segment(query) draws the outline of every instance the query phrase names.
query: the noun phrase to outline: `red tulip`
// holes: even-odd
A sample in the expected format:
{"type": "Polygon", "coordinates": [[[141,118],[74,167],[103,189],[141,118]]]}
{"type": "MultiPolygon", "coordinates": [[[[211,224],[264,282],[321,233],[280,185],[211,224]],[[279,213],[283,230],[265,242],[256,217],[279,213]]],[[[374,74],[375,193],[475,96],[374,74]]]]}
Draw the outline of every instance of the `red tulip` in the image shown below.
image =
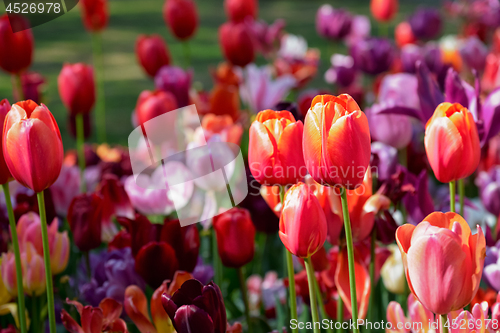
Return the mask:
{"type": "Polygon", "coordinates": [[[227,60],[234,65],[244,67],[253,61],[255,57],[255,52],[252,37],[246,25],[242,22],[238,23],[226,22],[219,29],[219,39],[222,51],[227,60]]]}
{"type": "Polygon", "coordinates": [[[97,194],[81,194],[73,199],[73,200],[69,208],[67,219],[74,237],[74,241],[78,248],[83,252],[87,252],[100,246],[101,242],[101,225],[104,201],[97,194]]]}
{"type": "Polygon", "coordinates": [[[42,94],[43,86],[46,82],[44,77],[40,74],[36,72],[24,72],[21,76],[21,83],[22,87],[23,95],[25,99],[30,99],[39,104],[43,98],[42,94]]]}
{"type": "Polygon", "coordinates": [[[315,97],[312,102],[311,107],[305,118],[303,140],[303,148],[304,160],[308,170],[315,181],[323,185],[327,184],[333,186],[339,185],[349,189],[354,189],[362,183],[369,165],[371,154],[370,134],[367,117],[360,109],[355,100],[347,94],[342,94],[337,97],[330,95],[320,95],[315,97]]]}
{"type": "Polygon", "coordinates": [[[136,44],[136,54],[139,62],[145,71],[149,76],[154,77],[160,68],[171,63],[170,55],[166,45],[161,36],[154,34],[150,36],[142,35],[138,37],[136,44]]]}
{"type": "Polygon", "coordinates": [[[481,153],[479,139],[476,125],[472,113],[460,104],[441,103],[436,109],[433,115],[426,125],[424,142],[429,163],[437,179],[441,182],[445,183],[470,176],[478,167],[481,153]]]}
{"type": "Polygon", "coordinates": [[[144,280],[147,284],[153,288],[158,288],[165,279],[171,279],[179,268],[179,263],[175,255],[175,251],[170,244],[163,242],[151,242],[142,247],[135,258],[135,270],[144,280]]]}
{"type": "Polygon", "coordinates": [[[0,51],[0,67],[9,73],[16,74],[26,69],[31,65],[34,46],[34,41],[31,29],[28,29],[29,24],[23,17],[9,14],[13,27],[9,22],[9,18],[6,13],[0,17],[0,51]],[[14,29],[19,32],[13,33],[14,25],[17,25],[19,29],[14,29]]]}
{"type": "Polygon", "coordinates": [[[370,7],[371,12],[375,19],[381,22],[387,22],[391,21],[393,17],[394,17],[398,10],[398,4],[399,6],[398,0],[371,0],[370,7]]]}
{"type": "Polygon", "coordinates": [[[192,37],[196,30],[198,25],[198,15],[195,3],[193,0],[167,0],[163,8],[163,15],[165,22],[169,27],[172,33],[180,40],[186,40],[192,37]]]}
{"type": "Polygon", "coordinates": [[[249,136],[249,151],[248,156],[250,169],[255,179],[260,183],[267,186],[274,185],[283,185],[294,184],[303,179],[306,173],[304,161],[302,154],[302,141],[303,125],[301,121],[296,122],[291,112],[287,111],[280,111],[266,110],[260,112],[251,126],[249,136]]]}
{"type": "Polygon", "coordinates": [[[293,254],[302,258],[308,258],[318,251],[323,245],[326,239],[327,233],[327,224],[325,215],[319,202],[309,187],[303,183],[300,182],[294,185],[286,192],[284,200],[284,206],[280,218],[279,235],[285,247],[293,254]]]}
{"type": "Polygon", "coordinates": [[[104,29],[107,25],[109,20],[109,16],[108,5],[107,0],[81,0],[83,21],[86,29],[92,32],[98,32],[104,29]]]}
{"type": "Polygon", "coordinates": [[[139,124],[142,125],[148,121],[154,118],[173,110],[177,109],[178,105],[175,97],[172,93],[158,90],[152,92],[145,89],[140,95],[136,107],[136,113],[139,124]]]}
{"type": "Polygon", "coordinates": [[[410,24],[405,21],[400,23],[396,26],[395,33],[395,39],[396,43],[400,48],[404,46],[405,45],[415,43],[417,40],[413,33],[410,24]]]}
{"type": "Polygon", "coordinates": [[[20,183],[38,193],[46,189],[56,181],[61,171],[64,152],[59,128],[52,114],[44,104],[39,105],[30,100],[15,103],[6,117],[3,134],[3,154],[11,175],[20,183]]]}
{"type": "Polygon", "coordinates": [[[255,228],[252,222],[249,210],[237,208],[233,208],[228,211],[215,217],[213,223],[214,229],[216,233],[218,250],[223,265],[227,267],[239,268],[250,262],[254,256],[254,248],[255,228]]]}
{"type": "MultiPolygon", "coordinates": [[[[6,164],[4,158],[3,153],[3,149],[0,149],[0,184],[4,184],[8,182],[12,177],[6,164]]],[[[7,99],[4,99],[0,101],[0,129],[3,129],[5,119],[7,114],[10,110],[11,106],[7,99]]],[[[0,135],[0,147],[2,147],[3,135],[0,135]]]]}
{"type": "Polygon", "coordinates": [[[58,77],[58,87],[60,96],[63,103],[72,115],[81,114],[88,114],[94,105],[95,101],[95,86],[92,66],[81,63],[71,64],[65,63],[58,77]]]}
{"type": "Polygon", "coordinates": [[[257,15],[258,5],[258,0],[225,0],[224,5],[226,13],[231,21],[235,23],[243,22],[247,16],[252,19],[256,19],[257,15]]]}

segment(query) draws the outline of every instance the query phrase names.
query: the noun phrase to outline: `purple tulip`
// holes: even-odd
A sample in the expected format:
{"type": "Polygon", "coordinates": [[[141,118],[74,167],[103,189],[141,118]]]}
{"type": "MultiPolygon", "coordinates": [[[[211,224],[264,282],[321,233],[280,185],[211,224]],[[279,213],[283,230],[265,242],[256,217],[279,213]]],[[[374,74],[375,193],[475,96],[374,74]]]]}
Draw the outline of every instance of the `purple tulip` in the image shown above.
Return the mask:
{"type": "Polygon", "coordinates": [[[486,61],[486,57],[488,54],[488,50],[486,46],[481,40],[475,36],[470,36],[472,37],[467,38],[465,42],[461,45],[460,50],[460,54],[465,63],[471,68],[481,72],[484,69],[486,61]]]}
{"type": "Polygon", "coordinates": [[[486,209],[492,214],[496,216],[500,216],[500,166],[496,166],[492,168],[487,172],[483,171],[482,170],[476,179],[476,185],[479,187],[480,197],[486,209]]]}
{"type": "Polygon", "coordinates": [[[331,66],[325,74],[325,78],[326,82],[332,84],[336,83],[343,87],[348,87],[353,83],[356,78],[356,70],[354,67],[354,62],[352,57],[347,55],[338,54],[334,54],[331,58],[331,66]]]}
{"type": "Polygon", "coordinates": [[[78,167],[74,166],[71,167],[63,165],[60,175],[54,184],[50,188],[56,212],[60,216],[65,216],[68,214],[68,210],[73,198],[80,194],[80,171],[78,167]]]}
{"type": "Polygon", "coordinates": [[[190,104],[189,91],[191,85],[192,73],[191,71],[184,71],[182,68],[174,66],[168,66],[168,65],[161,68],[158,72],[155,77],[155,87],[160,90],[171,92],[176,98],[179,107],[184,107],[190,104]]]}
{"type": "Polygon", "coordinates": [[[403,46],[401,50],[400,57],[404,73],[405,72],[413,74],[416,72],[416,61],[423,61],[424,59],[423,49],[415,44],[408,44],[403,46]]]}
{"type": "Polygon", "coordinates": [[[346,36],[345,40],[347,45],[351,45],[360,39],[364,39],[370,36],[371,29],[371,25],[370,20],[367,16],[363,15],[355,15],[352,20],[351,29],[350,33],[346,36]]]}
{"type": "Polygon", "coordinates": [[[379,109],[380,105],[375,105],[365,110],[370,127],[370,132],[373,140],[378,141],[399,149],[407,146],[412,138],[412,126],[410,118],[408,116],[392,114],[383,114],[379,113],[379,109]]]}
{"type": "Polygon", "coordinates": [[[398,164],[398,151],[393,147],[388,145],[381,142],[373,142],[371,145],[372,158],[371,165],[372,166],[376,167],[377,173],[377,178],[381,181],[391,180],[392,175],[396,173],[398,164]]]}
{"type": "Polygon", "coordinates": [[[352,15],[348,12],[342,9],[334,9],[330,4],[325,4],[319,8],[316,17],[316,28],[319,35],[325,38],[332,40],[340,40],[344,38],[349,34],[351,30],[352,20],[352,15]]]}
{"type": "Polygon", "coordinates": [[[500,241],[492,247],[487,248],[485,261],[484,266],[483,275],[484,279],[490,287],[497,291],[500,291],[500,241]]]}
{"type": "Polygon", "coordinates": [[[355,67],[364,72],[371,75],[377,75],[389,70],[392,64],[394,57],[394,50],[393,46],[389,40],[384,38],[379,38],[372,37],[355,42],[350,48],[350,54],[353,58],[355,67]]]}
{"type": "Polygon", "coordinates": [[[192,279],[183,283],[181,287],[171,296],[166,293],[162,295],[162,303],[165,310],[169,316],[175,329],[179,333],[204,332],[225,333],[227,322],[224,301],[219,287],[212,282],[205,286],[196,280],[192,279]]]}
{"type": "Polygon", "coordinates": [[[481,120],[482,130],[480,137],[481,141],[481,145],[486,144],[489,140],[497,135],[500,131],[500,88],[497,88],[490,93],[486,98],[483,103],[481,107],[481,111],[478,118],[481,120]]]}
{"type": "Polygon", "coordinates": [[[252,33],[254,38],[257,50],[265,56],[271,56],[279,49],[284,28],[286,24],[283,19],[278,19],[273,23],[269,25],[265,22],[261,20],[255,20],[250,17],[246,17],[245,23],[252,33]]]}
{"type": "Polygon", "coordinates": [[[458,103],[470,109],[471,104],[473,104],[475,97],[476,92],[474,88],[460,78],[458,73],[454,69],[450,67],[447,72],[447,75],[445,81],[445,101],[452,103],[458,103]]]}
{"type": "Polygon", "coordinates": [[[440,34],[442,26],[442,22],[439,11],[433,8],[419,8],[415,13],[410,16],[409,21],[412,31],[416,38],[421,39],[432,39],[436,37],[440,34]]]}
{"type": "Polygon", "coordinates": [[[443,62],[443,56],[442,51],[440,47],[437,43],[433,42],[428,42],[423,48],[423,53],[424,61],[429,70],[437,76],[442,75],[440,74],[447,69],[443,62]]]}
{"type": "Polygon", "coordinates": [[[199,281],[203,284],[207,284],[208,283],[213,279],[214,275],[214,271],[213,267],[209,264],[204,264],[201,256],[199,256],[198,259],[197,264],[194,269],[192,273],[193,278],[194,278],[199,281]]]}
{"type": "Polygon", "coordinates": [[[434,211],[434,205],[428,187],[428,177],[426,171],[422,171],[418,177],[408,172],[406,174],[407,180],[414,186],[414,191],[406,194],[403,200],[404,205],[407,211],[407,218],[409,223],[416,225],[422,221],[425,217],[434,211]]]}

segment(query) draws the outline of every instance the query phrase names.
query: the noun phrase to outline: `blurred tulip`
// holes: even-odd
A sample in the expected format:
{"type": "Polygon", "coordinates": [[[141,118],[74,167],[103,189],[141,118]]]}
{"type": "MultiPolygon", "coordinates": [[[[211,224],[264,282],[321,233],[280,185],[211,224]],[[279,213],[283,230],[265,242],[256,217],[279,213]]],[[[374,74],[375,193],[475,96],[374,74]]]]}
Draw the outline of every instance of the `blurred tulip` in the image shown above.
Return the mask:
{"type": "Polygon", "coordinates": [[[323,95],[316,96],[313,100],[309,111],[306,116],[304,128],[303,143],[303,153],[307,169],[315,181],[321,184],[333,186],[339,185],[349,189],[354,189],[362,183],[369,165],[371,148],[368,121],[365,115],[351,96],[345,94],[337,96],[323,95]],[[352,138],[357,138],[353,142],[352,138]]]}
{"type": "Polygon", "coordinates": [[[63,159],[63,146],[59,129],[53,116],[45,105],[39,106],[31,100],[15,103],[11,110],[6,116],[3,135],[3,154],[11,175],[20,183],[38,193],[46,189],[56,181],[60,173],[63,159]]]}
{"type": "Polygon", "coordinates": [[[58,87],[60,96],[63,103],[68,110],[72,115],[81,114],[89,114],[94,105],[95,101],[95,87],[93,70],[92,66],[81,63],[71,64],[65,63],[58,77],[58,87]]]}
{"type": "Polygon", "coordinates": [[[224,0],[224,6],[226,13],[231,21],[236,23],[245,21],[244,20],[248,17],[255,20],[257,16],[258,6],[258,0],[224,0]]]}
{"type": "Polygon", "coordinates": [[[43,259],[41,255],[37,253],[32,243],[27,243],[21,256],[22,267],[23,273],[23,284],[25,293],[31,296],[39,296],[45,293],[46,289],[46,283],[45,268],[43,259]]]}
{"type": "Polygon", "coordinates": [[[405,272],[401,254],[397,245],[391,243],[388,247],[391,252],[391,255],[386,261],[382,267],[381,271],[381,275],[386,289],[393,293],[397,294],[401,294],[405,293],[406,289],[406,283],[405,272]]]}
{"type": "Polygon", "coordinates": [[[405,333],[408,331],[404,327],[409,327],[409,320],[405,316],[405,314],[400,304],[395,301],[391,301],[388,305],[386,313],[387,322],[391,324],[392,329],[387,329],[386,332],[389,333],[405,333]],[[402,326],[403,323],[403,328],[402,326]]]}
{"type": "Polygon", "coordinates": [[[376,167],[377,174],[377,178],[382,182],[391,180],[392,175],[397,172],[398,161],[397,150],[393,147],[377,141],[378,142],[372,142],[371,147],[372,156],[372,160],[370,164],[372,167],[376,167]]]}
{"type": "Polygon", "coordinates": [[[467,38],[460,48],[460,54],[462,58],[469,68],[474,69],[480,72],[485,68],[487,53],[488,55],[488,50],[486,46],[477,37],[474,36],[467,38]]]}
{"type": "Polygon", "coordinates": [[[229,142],[234,144],[239,145],[243,131],[241,124],[237,123],[235,124],[232,119],[229,115],[217,115],[209,113],[203,117],[201,127],[197,128],[195,132],[195,140],[201,143],[207,142],[211,138],[214,136],[219,136],[223,142],[229,142]]]}
{"type": "Polygon", "coordinates": [[[401,48],[406,45],[415,43],[416,39],[412,31],[411,26],[407,21],[403,21],[396,26],[394,34],[395,34],[395,40],[397,45],[401,48]]]}
{"type": "Polygon", "coordinates": [[[42,100],[42,89],[46,81],[44,77],[40,74],[36,72],[24,72],[21,76],[21,82],[24,99],[29,99],[33,101],[39,105],[42,100]]]}
{"type": "Polygon", "coordinates": [[[180,40],[189,40],[194,34],[198,25],[198,15],[196,5],[193,0],[167,0],[163,8],[163,17],[165,22],[168,26],[175,37],[180,40]]]}
{"type": "Polygon", "coordinates": [[[235,122],[239,117],[240,107],[240,103],[239,92],[236,86],[223,84],[216,84],[213,88],[210,94],[209,99],[209,105],[207,109],[207,113],[211,113],[220,116],[227,115],[231,117],[235,122]]]}
{"type": "Polygon", "coordinates": [[[1,257],[0,258],[0,306],[5,304],[9,302],[12,298],[11,294],[10,294],[5,285],[3,281],[2,268],[2,261],[5,257],[3,256],[1,257]]]}
{"type": "MultiPolygon", "coordinates": [[[[0,180],[0,184],[4,184],[8,182],[12,177],[4,159],[3,149],[0,149],[0,180]]],[[[6,117],[11,108],[11,106],[7,99],[0,100],[0,128],[3,130],[6,117]]],[[[3,135],[0,135],[0,148],[3,146],[3,135]]]]}
{"type": "Polygon", "coordinates": [[[308,258],[318,251],[323,245],[326,239],[327,233],[327,223],[325,215],[321,206],[318,200],[308,186],[301,182],[291,187],[285,194],[283,209],[281,214],[279,236],[287,250],[296,256],[303,258],[308,258]]]}
{"type": "Polygon", "coordinates": [[[333,8],[330,4],[325,4],[319,8],[316,17],[316,29],[319,35],[325,38],[332,40],[340,40],[344,38],[349,34],[351,30],[352,20],[352,15],[348,12],[346,10],[333,8]]]}
{"type": "Polygon", "coordinates": [[[371,109],[366,110],[367,119],[370,126],[370,133],[373,140],[378,141],[396,148],[399,149],[406,147],[410,142],[412,138],[412,127],[411,120],[408,116],[392,114],[381,114],[375,104],[371,109]]]}
{"type": "Polygon", "coordinates": [[[416,67],[417,61],[424,62],[424,53],[425,53],[423,48],[414,44],[408,44],[401,47],[400,54],[400,58],[403,71],[407,73],[414,74],[416,73],[416,67]]]}
{"type": "Polygon", "coordinates": [[[217,237],[217,243],[219,255],[224,266],[234,268],[239,268],[249,263],[254,258],[254,252],[255,228],[251,220],[249,211],[245,209],[234,208],[222,214],[218,215],[214,218],[213,224],[217,237]]]}
{"type": "Polygon", "coordinates": [[[481,200],[485,207],[487,211],[496,216],[500,216],[500,166],[494,166],[487,172],[483,171],[479,173],[476,179],[476,184],[479,188],[479,192],[481,200]]]}
{"type": "Polygon", "coordinates": [[[347,55],[337,54],[333,54],[330,60],[331,64],[330,70],[329,68],[325,74],[325,79],[328,83],[332,84],[336,83],[343,87],[348,87],[355,81],[356,77],[356,70],[354,67],[354,61],[352,57],[347,55]]]}
{"type": "Polygon", "coordinates": [[[414,190],[406,194],[403,198],[403,204],[408,213],[407,218],[409,223],[416,225],[435,210],[433,201],[429,191],[428,181],[429,181],[427,173],[424,169],[418,176],[416,176],[410,173],[406,173],[407,182],[412,186],[414,190]]]}
{"type": "Polygon", "coordinates": [[[428,216],[416,227],[410,224],[406,224],[398,228],[396,235],[397,242],[401,252],[408,282],[410,289],[423,305],[435,314],[445,314],[462,308],[471,302],[479,287],[486,252],[485,245],[485,238],[481,228],[477,225],[478,233],[473,235],[467,223],[460,215],[450,212],[446,213],[434,212],[428,216]]]}
{"type": "Polygon", "coordinates": [[[1,261],[0,271],[2,279],[2,284],[6,290],[9,295],[9,299],[13,297],[17,297],[17,282],[16,277],[15,258],[13,252],[6,252],[2,254],[1,261]]]}
{"type": "Polygon", "coordinates": [[[31,29],[29,29],[29,22],[22,16],[10,13],[8,17],[6,13],[0,17],[0,49],[9,51],[0,53],[0,68],[11,74],[17,74],[25,70],[31,65],[33,54],[34,44],[34,40],[31,29]],[[13,30],[17,31],[14,34],[13,30]]]}
{"type": "Polygon", "coordinates": [[[201,332],[205,330],[215,333],[225,333],[227,324],[225,307],[222,295],[219,287],[212,282],[205,286],[196,280],[187,280],[173,295],[163,294],[162,299],[162,303],[165,310],[169,316],[177,333],[201,332]]]}
{"type": "Polygon", "coordinates": [[[80,169],[76,166],[68,166],[63,164],[60,175],[54,184],[50,188],[50,190],[56,211],[56,212],[59,217],[63,217],[67,215],[69,207],[74,197],[80,194],[80,169]]]}
{"type": "Polygon", "coordinates": [[[373,17],[377,20],[381,22],[387,22],[391,21],[393,17],[394,17],[398,10],[399,4],[398,0],[371,0],[370,5],[370,9],[373,17]]]}
{"type": "MultiPolygon", "coordinates": [[[[482,147],[488,142],[491,144],[492,139],[500,132],[500,121],[497,119],[500,119],[500,88],[497,88],[490,93],[489,93],[485,99],[480,107],[480,112],[475,111],[477,118],[475,116],[476,124],[482,124],[482,128],[480,132],[481,145],[482,147]]],[[[475,101],[472,102],[477,102],[477,96],[474,96],[475,101]]],[[[469,103],[474,105],[475,107],[474,103],[469,103]]]]}
{"type": "Polygon", "coordinates": [[[487,283],[491,287],[498,292],[500,289],[500,242],[497,242],[494,246],[487,248],[485,261],[484,264],[484,272],[483,278],[487,283]]]}
{"type": "Polygon", "coordinates": [[[379,38],[372,37],[359,40],[350,46],[349,52],[353,59],[355,67],[367,74],[374,75],[380,74],[389,70],[392,64],[394,57],[394,49],[390,41],[384,38],[379,38]]]}
{"type": "Polygon", "coordinates": [[[203,259],[199,255],[198,260],[196,266],[192,273],[193,278],[199,281],[204,284],[206,284],[210,282],[214,277],[214,270],[212,266],[213,265],[203,263],[203,259]]]}
{"type": "Polygon", "coordinates": [[[135,49],[138,60],[140,64],[148,75],[154,78],[161,67],[168,65],[171,63],[170,55],[165,42],[159,35],[155,34],[149,36],[141,35],[137,38],[135,49]]]}
{"type": "Polygon", "coordinates": [[[480,153],[479,139],[476,126],[472,114],[465,108],[459,104],[443,103],[436,108],[435,113],[426,125],[425,138],[425,146],[430,165],[433,170],[436,177],[439,181],[445,183],[467,177],[475,171],[479,163],[480,153]]]}
{"type": "Polygon", "coordinates": [[[87,252],[100,246],[101,242],[101,230],[103,210],[104,201],[96,194],[82,194],[74,198],[70,206],[67,218],[73,235],[73,240],[77,247],[83,252],[87,252]]]}
{"type": "Polygon", "coordinates": [[[225,22],[219,29],[219,41],[223,53],[226,59],[232,64],[237,66],[244,67],[252,62],[255,57],[255,52],[253,44],[252,37],[244,23],[225,22]]]}
{"type": "Polygon", "coordinates": [[[171,92],[167,92],[158,90],[152,92],[145,89],[140,95],[137,102],[136,109],[136,113],[139,124],[143,125],[150,120],[169,112],[174,110],[178,107],[175,96],[171,92]]]}
{"type": "Polygon", "coordinates": [[[161,90],[172,93],[174,95],[177,102],[177,107],[184,107],[190,104],[189,92],[191,85],[192,75],[192,71],[184,71],[182,68],[174,66],[164,66],[160,68],[155,77],[155,85],[156,89],[161,90]]]}
{"type": "Polygon", "coordinates": [[[84,25],[87,30],[91,32],[99,32],[103,30],[108,24],[109,19],[108,0],[81,0],[82,16],[84,25]]]}
{"type": "Polygon", "coordinates": [[[430,39],[436,38],[441,32],[442,24],[442,20],[440,15],[437,9],[431,8],[420,8],[415,11],[409,18],[409,22],[413,33],[416,38],[425,40],[430,39]]]}
{"type": "Polygon", "coordinates": [[[499,70],[500,66],[500,55],[491,53],[486,56],[486,62],[481,82],[481,86],[485,91],[490,91],[496,88],[500,85],[500,74],[499,70]]]}
{"type": "Polygon", "coordinates": [[[281,38],[283,34],[283,30],[286,24],[283,19],[276,19],[272,24],[268,24],[262,20],[245,20],[245,23],[250,30],[253,37],[254,45],[257,51],[261,53],[264,57],[268,58],[273,56],[280,47],[281,38]]]}
{"type": "Polygon", "coordinates": [[[280,111],[266,110],[260,112],[250,128],[249,151],[248,155],[250,170],[257,181],[263,185],[283,185],[294,184],[301,180],[305,175],[304,161],[301,153],[303,129],[303,125],[301,121],[296,122],[292,114],[288,111],[280,111]]]}

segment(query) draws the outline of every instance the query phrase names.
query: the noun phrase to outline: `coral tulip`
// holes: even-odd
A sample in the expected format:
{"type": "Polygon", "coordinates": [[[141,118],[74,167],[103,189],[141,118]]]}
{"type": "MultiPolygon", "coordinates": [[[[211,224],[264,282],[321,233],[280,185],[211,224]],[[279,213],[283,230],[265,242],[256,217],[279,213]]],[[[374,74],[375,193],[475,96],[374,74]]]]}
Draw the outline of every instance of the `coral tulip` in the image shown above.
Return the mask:
{"type": "Polygon", "coordinates": [[[370,133],[367,118],[353,98],[346,93],[337,97],[329,95],[320,95],[315,97],[312,102],[311,107],[305,118],[303,141],[303,150],[304,158],[308,171],[316,182],[333,186],[340,185],[348,189],[354,189],[362,183],[369,164],[371,152],[370,133]]]}
{"type": "Polygon", "coordinates": [[[180,40],[188,40],[195,32],[198,25],[198,15],[195,3],[193,0],[167,0],[163,8],[163,18],[173,34],[180,40]]]}
{"type": "Polygon", "coordinates": [[[136,111],[137,118],[140,125],[144,125],[148,121],[154,118],[173,110],[177,109],[178,105],[175,97],[172,93],[158,90],[153,92],[146,90],[140,94],[137,102],[136,111]]]}
{"type": "Polygon", "coordinates": [[[294,184],[303,179],[306,173],[304,161],[302,154],[302,147],[303,125],[301,121],[296,121],[292,114],[288,111],[280,111],[266,110],[260,112],[251,126],[249,136],[249,148],[248,157],[250,170],[257,181],[265,186],[294,184]]]}
{"type": "Polygon", "coordinates": [[[0,17],[0,50],[4,50],[0,54],[0,68],[12,74],[16,74],[28,68],[31,64],[33,55],[34,41],[31,29],[28,29],[28,22],[24,17],[10,14],[8,16],[5,14],[0,17]],[[13,25],[12,27],[9,21],[9,17],[13,25]],[[13,30],[17,31],[14,34],[13,30]]]}
{"type": "Polygon", "coordinates": [[[412,44],[416,42],[416,40],[417,40],[413,34],[410,24],[405,21],[400,23],[396,26],[394,34],[395,34],[395,39],[396,43],[400,48],[408,44],[412,44]]]}
{"type": "Polygon", "coordinates": [[[98,32],[102,30],[107,26],[109,19],[108,3],[107,0],[81,0],[82,8],[82,16],[85,28],[89,31],[94,32],[98,32]]]}
{"type": "Polygon", "coordinates": [[[245,209],[233,208],[223,214],[217,215],[214,219],[213,224],[217,237],[217,243],[219,255],[224,266],[235,268],[239,268],[250,262],[254,256],[254,248],[255,228],[252,222],[249,211],[245,209]]]}
{"type": "Polygon", "coordinates": [[[81,114],[88,114],[94,105],[95,101],[95,86],[92,66],[81,63],[71,64],[65,63],[58,77],[58,87],[60,96],[63,103],[72,115],[81,114]]]}
{"type": "Polygon", "coordinates": [[[69,208],[68,219],[69,224],[74,237],[74,242],[81,251],[84,252],[89,251],[100,246],[101,242],[101,229],[104,201],[97,194],[82,194],[74,198],[69,208]]]}
{"type": "Polygon", "coordinates": [[[466,221],[458,214],[451,212],[445,213],[435,212],[427,216],[417,227],[410,224],[405,224],[397,229],[396,238],[402,256],[408,283],[411,291],[426,308],[436,314],[445,314],[462,308],[471,302],[479,287],[483,270],[483,265],[486,253],[486,243],[481,227],[477,225],[478,233],[473,235],[466,221]]]}
{"type": "Polygon", "coordinates": [[[424,142],[429,163],[437,179],[441,182],[445,183],[467,177],[473,173],[479,165],[480,155],[480,146],[477,128],[472,113],[460,104],[441,103],[436,109],[432,117],[428,122],[426,126],[424,142]]]}
{"type": "Polygon", "coordinates": [[[242,22],[248,17],[252,19],[256,19],[257,15],[258,5],[258,0],[224,0],[224,7],[227,14],[231,21],[235,23],[242,22]]]}
{"type": "Polygon", "coordinates": [[[326,218],[320,203],[310,188],[301,182],[291,187],[285,194],[283,208],[280,219],[279,234],[281,240],[286,248],[293,254],[302,258],[308,258],[318,251],[323,245],[326,239],[327,233],[327,223],[326,218]]]}
{"type": "Polygon", "coordinates": [[[381,22],[390,22],[397,12],[399,4],[398,0],[371,0],[370,4],[370,8],[371,12],[375,19],[381,22]]]}
{"type": "Polygon", "coordinates": [[[39,296],[45,293],[46,289],[46,283],[45,268],[43,259],[41,255],[37,253],[34,247],[31,243],[28,243],[21,256],[23,276],[23,282],[24,290],[28,295],[33,296],[39,296]]]}
{"type": "Polygon", "coordinates": [[[8,168],[5,162],[3,152],[2,146],[3,138],[2,131],[4,126],[4,122],[8,112],[10,111],[11,107],[10,103],[6,99],[0,100],[0,184],[4,184],[8,182],[12,177],[8,168]]]}
{"type": "Polygon", "coordinates": [[[61,136],[58,126],[52,114],[44,104],[39,105],[29,100],[13,104],[11,111],[6,115],[3,136],[3,154],[7,165],[13,177],[20,183],[38,193],[46,189],[56,181],[61,171],[64,153],[61,136]]]}
{"type": "Polygon", "coordinates": [[[161,36],[154,34],[150,36],[140,35],[136,42],[136,53],[138,60],[140,64],[148,75],[154,78],[160,68],[166,65],[169,65],[171,61],[169,52],[165,43],[161,37],[161,36]]]}
{"type": "Polygon", "coordinates": [[[252,62],[255,57],[255,52],[251,35],[247,27],[244,23],[238,23],[226,22],[219,28],[219,40],[223,54],[228,61],[234,65],[244,67],[252,62]]]}

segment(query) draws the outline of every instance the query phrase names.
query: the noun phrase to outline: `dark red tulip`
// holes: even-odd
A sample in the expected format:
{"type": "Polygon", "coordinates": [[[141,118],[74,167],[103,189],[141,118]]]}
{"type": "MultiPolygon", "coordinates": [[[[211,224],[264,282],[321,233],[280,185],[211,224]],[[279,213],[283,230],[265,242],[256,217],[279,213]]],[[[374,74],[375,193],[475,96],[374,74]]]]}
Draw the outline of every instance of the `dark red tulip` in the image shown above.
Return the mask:
{"type": "Polygon", "coordinates": [[[101,225],[104,201],[97,194],[81,194],[73,199],[73,200],[69,208],[67,219],[74,237],[74,242],[82,252],[87,252],[100,246],[101,242],[101,225]]]}
{"type": "Polygon", "coordinates": [[[219,41],[224,55],[227,60],[234,65],[244,67],[253,61],[255,57],[255,52],[252,38],[247,26],[243,23],[239,23],[225,22],[219,29],[219,41]]]}
{"type": "Polygon", "coordinates": [[[58,84],[59,94],[63,103],[70,113],[74,115],[79,114],[88,114],[94,105],[95,101],[95,86],[92,66],[81,63],[71,64],[65,63],[58,77],[58,84]]]}
{"type": "Polygon", "coordinates": [[[217,285],[212,282],[205,286],[196,280],[192,279],[183,283],[181,287],[171,296],[166,293],[162,295],[162,303],[165,310],[169,316],[177,333],[205,332],[218,333],[225,333],[227,323],[225,307],[221,291],[217,285]]]}
{"type": "Polygon", "coordinates": [[[21,75],[21,80],[23,95],[25,99],[29,99],[33,101],[38,104],[42,101],[42,97],[41,86],[46,82],[43,76],[36,72],[26,72],[21,75]]]}
{"type": "MultiPolygon", "coordinates": [[[[0,184],[4,184],[8,182],[12,177],[8,168],[5,162],[2,149],[0,149],[0,184]]],[[[7,114],[10,110],[11,106],[7,99],[4,99],[0,101],[0,129],[3,129],[5,119],[7,114]]],[[[3,135],[0,135],[0,147],[2,147],[3,135]]]]}
{"type": "Polygon", "coordinates": [[[11,19],[10,21],[6,13],[0,17],[0,51],[0,67],[4,70],[12,74],[16,74],[26,69],[31,65],[34,46],[34,41],[32,33],[30,29],[28,29],[29,24],[25,18],[15,15],[9,15],[11,19]],[[19,32],[13,33],[14,30],[19,32]],[[11,29],[11,23],[13,24],[11,29]]]}
{"type": "Polygon", "coordinates": [[[224,5],[226,13],[231,21],[236,23],[243,22],[247,16],[252,19],[256,19],[257,15],[258,5],[258,0],[225,0],[224,5]]]}
{"type": "Polygon", "coordinates": [[[179,266],[175,251],[170,244],[163,242],[151,242],[142,247],[135,258],[135,270],[144,280],[148,285],[154,289],[158,288],[165,279],[172,279],[179,266]]]}
{"type": "Polygon", "coordinates": [[[139,124],[142,125],[148,121],[156,117],[166,113],[173,110],[177,109],[178,105],[175,97],[172,93],[158,90],[153,92],[146,90],[139,95],[138,101],[136,107],[136,113],[139,124]]]}
{"type": "Polygon", "coordinates": [[[149,76],[154,77],[160,68],[166,65],[169,65],[171,61],[170,55],[166,45],[162,38],[158,35],[154,34],[150,36],[140,35],[136,42],[136,54],[139,62],[145,71],[149,76]]]}
{"type": "Polygon", "coordinates": [[[82,11],[82,16],[85,27],[89,31],[94,32],[98,32],[104,29],[107,25],[109,20],[109,16],[108,5],[107,0],[80,0],[82,11]]]}
{"type": "Polygon", "coordinates": [[[213,223],[214,228],[217,236],[217,243],[219,255],[224,266],[235,268],[239,268],[250,262],[254,256],[254,248],[255,228],[252,222],[249,211],[245,209],[233,208],[226,212],[215,217],[213,223]]]}
{"type": "Polygon", "coordinates": [[[196,226],[192,225],[181,227],[178,220],[171,220],[165,219],[160,236],[160,240],[168,243],[174,248],[176,256],[179,262],[179,269],[183,271],[192,272],[195,268],[198,259],[200,244],[200,240],[198,230],[196,226]]]}
{"type": "Polygon", "coordinates": [[[169,27],[172,33],[180,40],[186,40],[193,36],[198,26],[198,15],[195,3],[193,0],[167,0],[163,8],[163,15],[165,22],[169,27]]]}

